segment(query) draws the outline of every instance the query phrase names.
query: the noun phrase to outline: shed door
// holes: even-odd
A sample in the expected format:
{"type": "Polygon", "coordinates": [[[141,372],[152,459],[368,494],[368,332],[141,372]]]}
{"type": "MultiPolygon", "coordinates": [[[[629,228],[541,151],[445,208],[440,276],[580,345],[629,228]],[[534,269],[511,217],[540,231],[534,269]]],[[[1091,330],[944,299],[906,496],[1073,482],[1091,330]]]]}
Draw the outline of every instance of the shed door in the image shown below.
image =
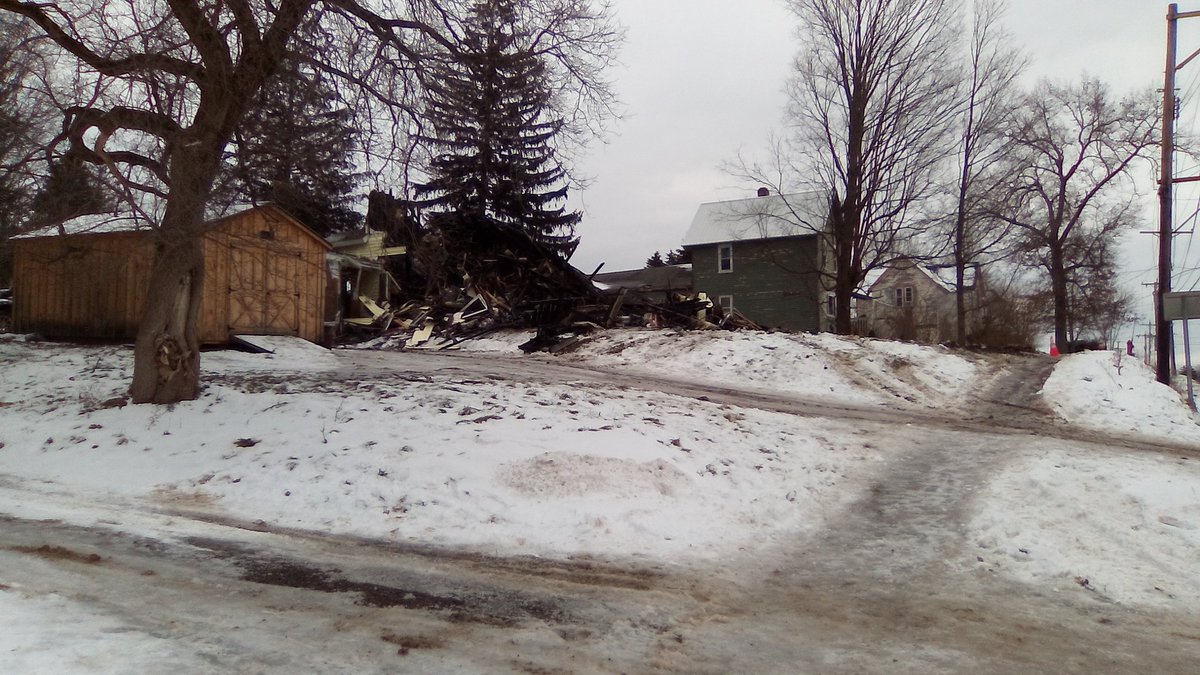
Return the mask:
{"type": "Polygon", "coordinates": [[[229,282],[229,333],[299,335],[299,311],[298,302],[299,274],[298,253],[278,242],[270,242],[270,248],[259,246],[234,246],[230,249],[229,282]]]}

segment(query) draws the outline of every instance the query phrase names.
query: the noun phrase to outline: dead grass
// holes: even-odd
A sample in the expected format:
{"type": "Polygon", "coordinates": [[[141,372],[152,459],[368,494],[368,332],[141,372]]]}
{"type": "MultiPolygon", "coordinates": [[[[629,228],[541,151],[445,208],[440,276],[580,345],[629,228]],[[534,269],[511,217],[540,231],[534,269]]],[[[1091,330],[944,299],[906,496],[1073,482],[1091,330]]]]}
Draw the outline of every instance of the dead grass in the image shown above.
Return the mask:
{"type": "Polygon", "coordinates": [[[86,564],[98,564],[104,559],[96,553],[85,554],[61,547],[46,545],[38,547],[19,546],[9,548],[13,551],[33,555],[52,560],[64,560],[86,564]]]}
{"type": "Polygon", "coordinates": [[[442,638],[422,635],[399,635],[391,633],[385,633],[380,637],[383,641],[397,646],[401,655],[406,654],[408,651],[416,649],[438,649],[445,646],[445,642],[442,638]]]}

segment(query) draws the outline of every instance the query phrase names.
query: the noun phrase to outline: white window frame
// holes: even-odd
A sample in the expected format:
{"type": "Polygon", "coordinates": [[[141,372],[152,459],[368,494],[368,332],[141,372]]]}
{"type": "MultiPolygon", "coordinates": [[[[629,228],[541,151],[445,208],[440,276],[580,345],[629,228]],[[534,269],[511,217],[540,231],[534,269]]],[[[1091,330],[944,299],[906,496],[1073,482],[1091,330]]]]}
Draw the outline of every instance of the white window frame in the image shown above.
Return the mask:
{"type": "Polygon", "coordinates": [[[900,286],[894,288],[894,293],[895,305],[898,307],[912,306],[914,303],[915,295],[913,287],[898,287],[900,286]]]}
{"type": "Polygon", "coordinates": [[[720,244],[718,247],[718,273],[729,273],[733,271],[733,253],[732,244],[720,244]]]}
{"type": "Polygon", "coordinates": [[[718,304],[722,309],[723,313],[727,316],[731,314],[733,310],[733,295],[722,295],[718,297],[718,304]]]}

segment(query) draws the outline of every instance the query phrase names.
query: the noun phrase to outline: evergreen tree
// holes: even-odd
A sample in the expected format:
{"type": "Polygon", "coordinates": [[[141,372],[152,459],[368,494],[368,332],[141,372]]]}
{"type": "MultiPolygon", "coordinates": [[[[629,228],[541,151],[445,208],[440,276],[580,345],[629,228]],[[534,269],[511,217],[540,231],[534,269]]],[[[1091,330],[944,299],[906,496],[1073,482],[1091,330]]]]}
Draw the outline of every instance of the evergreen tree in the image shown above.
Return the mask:
{"type": "Polygon", "coordinates": [[[667,265],[659,251],[655,251],[653,255],[646,260],[645,267],[650,268],[661,267],[667,265]]]}
{"type": "Polygon", "coordinates": [[[11,254],[7,240],[26,224],[34,185],[27,161],[40,139],[47,127],[45,117],[25,91],[27,80],[31,79],[31,68],[38,54],[26,42],[28,26],[6,14],[0,14],[0,286],[8,286],[11,274],[11,254]]]}
{"type": "Polygon", "coordinates": [[[690,264],[692,261],[692,257],[691,252],[681,247],[679,248],[668,252],[665,262],[668,265],[690,264]]]}
{"type": "Polygon", "coordinates": [[[302,67],[298,59],[289,58],[282,63],[279,70],[259,93],[258,100],[235,134],[235,141],[219,193],[219,199],[228,203],[243,201],[257,203],[271,202],[280,206],[322,235],[354,228],[362,223],[361,215],[352,210],[360,175],[354,171],[352,156],[358,134],[351,122],[351,111],[337,104],[336,93],[317,74],[302,67]]]}
{"type": "Polygon", "coordinates": [[[547,67],[528,46],[529,38],[521,29],[513,0],[481,0],[470,12],[458,56],[447,61],[428,86],[427,115],[434,134],[420,138],[435,151],[429,165],[430,181],[417,186],[417,194],[425,198],[424,203],[448,214],[436,220],[463,229],[487,227],[510,227],[523,229],[532,239],[568,259],[579,242],[574,233],[582,214],[565,211],[567,172],[555,156],[553,141],[565,123],[552,115],[552,92],[546,87],[547,67]]]}
{"type": "Polygon", "coordinates": [[[48,175],[31,202],[30,224],[37,226],[61,222],[81,215],[111,211],[115,206],[115,195],[104,186],[95,168],[74,157],[67,156],[50,164],[48,175]]]}

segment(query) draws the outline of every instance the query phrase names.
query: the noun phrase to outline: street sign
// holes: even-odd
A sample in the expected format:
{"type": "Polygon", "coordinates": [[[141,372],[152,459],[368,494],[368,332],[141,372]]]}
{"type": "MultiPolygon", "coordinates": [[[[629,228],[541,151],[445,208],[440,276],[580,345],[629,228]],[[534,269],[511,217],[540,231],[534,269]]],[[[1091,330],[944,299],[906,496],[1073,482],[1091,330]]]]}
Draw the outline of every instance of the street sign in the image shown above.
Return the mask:
{"type": "Polygon", "coordinates": [[[1192,291],[1188,292],[1170,292],[1163,294],[1163,308],[1164,319],[1168,321],[1175,321],[1196,318],[1200,318],[1200,291],[1192,291]]]}
{"type": "Polygon", "coordinates": [[[1193,412],[1197,410],[1193,389],[1193,378],[1194,374],[1191,361],[1189,327],[1190,319],[1200,318],[1200,292],[1193,291],[1189,292],[1172,292],[1164,293],[1162,299],[1163,319],[1169,322],[1179,320],[1183,321],[1183,331],[1186,368],[1185,373],[1189,406],[1193,412]]]}

